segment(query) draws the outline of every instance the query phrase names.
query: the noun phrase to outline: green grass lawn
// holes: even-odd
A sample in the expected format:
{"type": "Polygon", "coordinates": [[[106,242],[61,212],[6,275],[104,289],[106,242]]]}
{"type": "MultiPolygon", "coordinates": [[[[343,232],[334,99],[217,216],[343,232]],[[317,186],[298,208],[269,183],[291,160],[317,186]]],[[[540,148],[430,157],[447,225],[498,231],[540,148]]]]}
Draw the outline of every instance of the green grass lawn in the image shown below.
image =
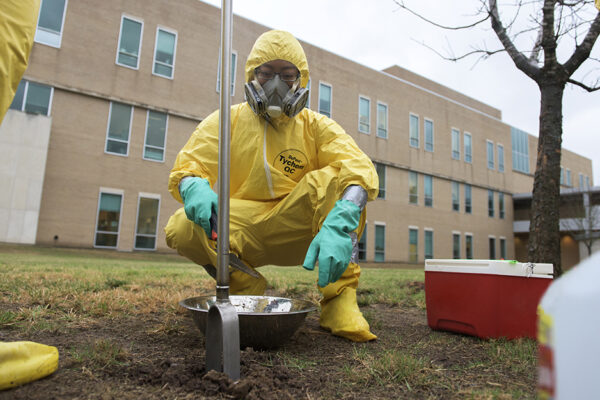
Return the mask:
{"type": "MultiPolygon", "coordinates": [[[[158,316],[159,323],[153,326],[152,333],[166,335],[178,334],[188,329],[182,322],[185,311],[177,303],[188,297],[214,293],[215,283],[202,268],[176,255],[54,248],[0,244],[0,331],[9,330],[21,337],[35,337],[41,333],[59,335],[130,318],[146,318],[150,315],[158,316]]],[[[422,320],[425,311],[424,270],[363,268],[358,293],[358,301],[373,329],[391,332],[389,344],[381,341],[379,347],[353,345],[341,372],[353,385],[387,387],[407,393],[416,388],[437,388],[435,393],[458,393],[456,398],[483,399],[511,399],[534,398],[536,355],[536,341],[527,339],[510,341],[501,339],[484,341],[465,336],[422,330],[423,338],[410,338],[410,344],[401,337],[395,338],[387,321],[378,316],[378,307],[407,311],[422,320]],[[457,352],[453,357],[459,361],[446,367],[437,360],[457,352]]],[[[298,267],[265,266],[259,270],[268,279],[268,294],[305,299],[318,304],[320,295],[316,287],[317,273],[298,267]]],[[[127,359],[127,350],[108,338],[87,345],[70,348],[68,355],[75,362],[93,366],[115,365],[127,359]]],[[[276,351],[272,359],[301,374],[319,367],[320,362],[306,355],[276,351]]]]}

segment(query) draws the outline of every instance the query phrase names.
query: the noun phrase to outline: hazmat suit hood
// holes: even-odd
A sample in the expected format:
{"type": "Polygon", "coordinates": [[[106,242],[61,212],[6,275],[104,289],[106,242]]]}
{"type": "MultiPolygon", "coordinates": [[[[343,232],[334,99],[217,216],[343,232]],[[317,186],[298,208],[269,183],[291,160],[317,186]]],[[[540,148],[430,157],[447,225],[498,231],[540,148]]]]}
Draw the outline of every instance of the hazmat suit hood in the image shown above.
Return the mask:
{"type": "Polygon", "coordinates": [[[267,62],[280,59],[290,62],[299,69],[301,76],[300,86],[305,88],[308,83],[309,75],[308,63],[302,47],[298,40],[288,32],[280,30],[272,30],[262,34],[256,41],[248,57],[245,68],[245,74],[246,82],[251,82],[254,78],[254,70],[261,65],[267,62]]]}

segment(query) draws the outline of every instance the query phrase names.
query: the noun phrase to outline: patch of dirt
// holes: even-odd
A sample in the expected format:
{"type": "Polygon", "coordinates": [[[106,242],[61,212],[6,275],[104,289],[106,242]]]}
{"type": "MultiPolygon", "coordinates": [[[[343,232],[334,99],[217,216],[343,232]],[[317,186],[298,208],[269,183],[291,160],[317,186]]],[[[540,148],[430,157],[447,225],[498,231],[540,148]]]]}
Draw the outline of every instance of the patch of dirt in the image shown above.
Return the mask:
{"type": "Polygon", "coordinates": [[[0,341],[30,340],[58,347],[60,356],[59,369],[51,376],[11,390],[0,392],[0,399],[127,399],[391,399],[464,399],[461,390],[499,385],[500,390],[521,381],[527,398],[534,398],[535,382],[533,376],[518,376],[509,368],[493,371],[474,368],[471,375],[463,373],[471,365],[482,365],[488,356],[481,340],[456,334],[453,340],[436,340],[436,333],[428,328],[424,310],[376,305],[362,308],[379,340],[359,345],[331,335],[319,327],[317,312],[309,314],[304,323],[285,346],[276,350],[256,351],[248,348],[241,352],[241,380],[233,383],[225,374],[205,371],[205,340],[186,313],[169,320],[174,329],[164,329],[166,316],[149,314],[146,319],[97,320],[95,324],[65,332],[29,334],[25,337],[11,330],[3,330],[0,341]],[[379,382],[369,377],[357,353],[379,355],[395,349],[409,351],[426,363],[425,368],[439,375],[439,379],[411,386],[401,380],[379,382]],[[110,363],[103,364],[101,359],[81,357],[82,350],[99,342],[108,343],[119,352],[110,363]]]}

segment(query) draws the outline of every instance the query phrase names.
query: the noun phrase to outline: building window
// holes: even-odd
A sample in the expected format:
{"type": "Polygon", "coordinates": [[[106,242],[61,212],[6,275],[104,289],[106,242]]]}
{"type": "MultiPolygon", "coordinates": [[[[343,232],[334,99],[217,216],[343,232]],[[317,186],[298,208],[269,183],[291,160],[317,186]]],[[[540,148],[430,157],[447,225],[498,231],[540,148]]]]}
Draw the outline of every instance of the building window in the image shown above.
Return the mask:
{"type": "Polygon", "coordinates": [[[500,259],[504,260],[507,258],[506,249],[506,240],[505,238],[501,238],[499,239],[500,253],[500,259]]]}
{"type": "Polygon", "coordinates": [[[110,102],[109,119],[109,123],[108,125],[105,152],[115,154],[127,156],[128,154],[128,149],[132,118],[133,116],[133,107],[125,104],[114,102],[110,102]]]}
{"type": "Polygon", "coordinates": [[[494,193],[492,190],[488,190],[488,216],[490,217],[494,217],[494,193]]]}
{"type": "Polygon", "coordinates": [[[415,147],[418,148],[419,146],[419,118],[418,116],[413,114],[409,114],[409,143],[411,147],[415,147]]]}
{"type": "Polygon", "coordinates": [[[486,141],[487,145],[487,161],[488,169],[492,169],[492,171],[495,167],[494,156],[494,147],[493,142],[489,141],[486,141]]]}
{"type": "Polygon", "coordinates": [[[409,171],[409,203],[412,204],[418,204],[418,176],[417,172],[409,171]]]}
{"type": "Polygon", "coordinates": [[[460,201],[459,194],[460,184],[457,182],[452,181],[454,182],[451,182],[452,202],[452,210],[458,212],[459,212],[460,208],[460,201]]]}
{"type": "Polygon", "coordinates": [[[310,77],[307,83],[306,88],[308,91],[308,96],[307,101],[305,105],[305,109],[306,108],[310,109],[311,91],[311,80],[310,77]]]}
{"type": "Polygon", "coordinates": [[[472,189],[471,185],[467,184],[464,185],[465,205],[465,213],[467,214],[471,214],[472,212],[472,189]]]}
{"type": "Polygon", "coordinates": [[[140,250],[155,250],[158,226],[158,221],[160,205],[160,195],[140,194],[138,201],[138,209],[136,227],[135,243],[134,248],[140,250]]]}
{"type": "Polygon", "coordinates": [[[418,261],[418,229],[414,228],[409,228],[409,260],[407,260],[411,263],[417,263],[418,261]]]}
{"type": "MultiPolygon", "coordinates": [[[[232,51],[231,55],[230,74],[230,95],[233,96],[235,92],[236,71],[237,53],[236,51],[232,51]]],[[[221,57],[219,57],[218,64],[217,73],[217,77],[216,92],[220,94],[221,76],[221,57]]]]}
{"type": "Polygon", "coordinates": [[[498,171],[500,172],[504,172],[504,150],[503,145],[499,144],[497,145],[498,165],[498,171]]]}
{"type": "Polygon", "coordinates": [[[525,132],[511,126],[511,136],[512,156],[512,160],[513,170],[525,173],[529,173],[528,134],[525,132]]]}
{"type": "Polygon", "coordinates": [[[366,246],[367,240],[367,226],[366,223],[362,234],[359,241],[358,242],[358,260],[361,261],[366,261],[367,257],[367,250],[366,246]]]}
{"type": "Polygon", "coordinates": [[[147,115],[146,127],[145,142],[143,158],[147,160],[160,161],[164,161],[164,156],[166,139],[168,122],[168,118],[167,114],[150,110],[148,110],[147,115]]]}
{"type": "Polygon", "coordinates": [[[586,185],[586,189],[589,189],[590,187],[590,183],[589,176],[587,176],[585,177],[586,185]]]}
{"type": "Polygon", "coordinates": [[[566,169],[566,185],[570,187],[572,186],[571,171],[570,169],[566,169]]]}
{"type": "Polygon", "coordinates": [[[564,183],[564,169],[561,165],[560,170],[560,184],[563,185],[564,183]]]}
{"type": "Polygon", "coordinates": [[[321,82],[319,84],[319,108],[318,112],[328,117],[331,117],[332,101],[332,86],[321,82]]]}
{"type": "Polygon", "coordinates": [[[453,259],[460,259],[460,233],[453,233],[453,259]]]}
{"type": "Polygon", "coordinates": [[[472,137],[470,133],[465,132],[463,140],[464,140],[464,158],[465,162],[472,163],[472,137]]]}
{"type": "Polygon", "coordinates": [[[430,175],[424,175],[424,205],[427,207],[432,207],[433,205],[433,177],[430,175]]]}
{"type": "Polygon", "coordinates": [[[434,126],[433,121],[428,119],[424,119],[424,135],[425,145],[424,147],[426,151],[433,152],[434,150],[434,126]]]}
{"type": "Polygon", "coordinates": [[[374,262],[385,262],[385,225],[375,224],[375,255],[374,262]]]}
{"type": "Polygon", "coordinates": [[[68,0],[42,0],[40,6],[37,27],[35,35],[35,42],[58,48],[61,48],[62,33],[68,0]]]}
{"type": "Polygon", "coordinates": [[[119,42],[116,62],[117,64],[135,69],[139,69],[139,58],[142,39],[143,22],[132,18],[123,16],[121,20],[121,24],[119,36],[119,42]]]}
{"type": "Polygon", "coordinates": [[[505,217],[505,212],[504,197],[504,193],[500,193],[499,191],[498,195],[499,207],[499,217],[500,219],[504,219],[505,217]]]}
{"type": "Polygon", "coordinates": [[[370,99],[359,95],[359,131],[363,133],[370,133],[370,99]]]}
{"type": "Polygon", "coordinates": [[[377,105],[377,137],[388,139],[388,107],[386,104],[378,102],[377,105]]]}
{"type": "Polygon", "coordinates": [[[433,231],[431,230],[425,230],[424,233],[424,258],[427,259],[431,259],[434,257],[433,252],[433,231]]]}
{"type": "Polygon", "coordinates": [[[123,192],[121,191],[106,189],[101,189],[99,198],[98,207],[94,246],[97,247],[116,248],[118,244],[118,240],[120,224],[120,220],[123,192]]]}
{"type": "Polygon", "coordinates": [[[174,31],[167,30],[163,28],[157,28],[155,52],[154,55],[154,61],[153,74],[172,79],[174,74],[174,68],[176,51],[177,33],[174,31]]]}
{"type": "Polygon", "coordinates": [[[496,258],[495,239],[494,237],[489,237],[489,259],[491,260],[495,260],[496,258]]]}
{"type": "Polygon", "coordinates": [[[52,87],[24,80],[21,80],[18,87],[12,102],[9,108],[15,110],[33,114],[39,114],[48,116],[50,114],[51,102],[53,91],[52,87]]]}
{"type": "Polygon", "coordinates": [[[584,188],[584,177],[582,173],[579,173],[579,188],[582,189],[584,188]]]}
{"type": "Polygon", "coordinates": [[[378,163],[374,163],[379,179],[379,190],[377,199],[378,198],[385,199],[386,191],[386,166],[383,164],[378,163]]]}
{"type": "Polygon", "coordinates": [[[472,235],[468,234],[466,235],[465,236],[465,258],[468,259],[473,259],[473,239],[472,235]]]}
{"type": "Polygon", "coordinates": [[[458,129],[453,128],[451,131],[451,137],[452,155],[452,159],[460,160],[460,133],[458,129]]]}

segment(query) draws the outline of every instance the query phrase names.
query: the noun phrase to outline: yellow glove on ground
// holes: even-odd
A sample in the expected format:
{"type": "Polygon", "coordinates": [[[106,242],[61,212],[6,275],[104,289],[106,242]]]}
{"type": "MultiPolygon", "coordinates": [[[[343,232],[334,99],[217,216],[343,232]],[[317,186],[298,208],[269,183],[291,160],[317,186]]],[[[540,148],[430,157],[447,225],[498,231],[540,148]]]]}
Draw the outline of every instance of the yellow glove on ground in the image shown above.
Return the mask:
{"type": "Polygon", "coordinates": [[[57,369],[59,356],[57,347],[26,341],[18,342],[0,342],[0,390],[8,389],[14,387],[42,378],[52,373],[57,369]]]}

